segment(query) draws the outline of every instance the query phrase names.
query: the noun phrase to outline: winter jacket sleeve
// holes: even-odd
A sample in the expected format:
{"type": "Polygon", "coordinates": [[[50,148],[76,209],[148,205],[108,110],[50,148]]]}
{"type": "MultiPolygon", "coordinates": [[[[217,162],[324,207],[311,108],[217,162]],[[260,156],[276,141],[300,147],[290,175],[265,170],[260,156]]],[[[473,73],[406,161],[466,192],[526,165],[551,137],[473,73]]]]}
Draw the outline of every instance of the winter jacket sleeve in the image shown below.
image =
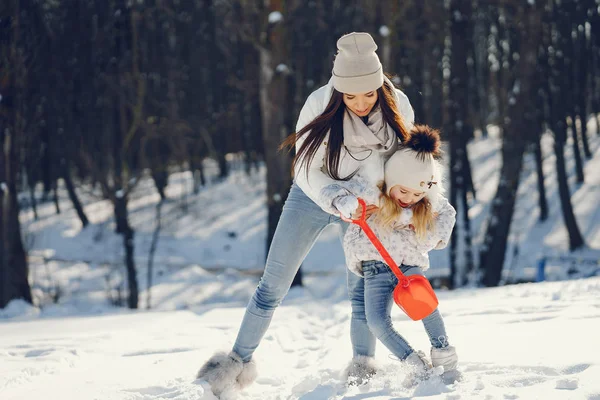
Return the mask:
{"type": "Polygon", "coordinates": [[[359,174],[346,181],[337,181],[333,184],[325,186],[319,193],[318,203],[325,211],[337,215],[340,211],[345,217],[349,217],[352,212],[356,210],[359,204],[357,198],[361,198],[365,201],[367,205],[373,204],[378,206],[381,193],[378,187],[371,183],[359,174]]]}
{"type": "Polygon", "coordinates": [[[415,118],[414,111],[407,96],[400,90],[396,88],[396,92],[399,103],[398,106],[398,110],[403,118],[403,121],[407,130],[411,130],[414,125],[414,120],[415,118]]]}
{"type": "Polygon", "coordinates": [[[437,215],[434,219],[435,228],[427,232],[425,238],[421,239],[415,237],[416,242],[416,246],[421,253],[426,253],[435,249],[442,249],[446,247],[450,239],[456,220],[456,212],[455,210],[445,197],[440,195],[438,200],[436,203],[437,205],[434,211],[437,215]]]}
{"type": "MultiPolygon", "coordinates": [[[[333,183],[322,188],[319,194],[318,203],[323,209],[325,211],[331,214],[337,214],[341,211],[348,218],[346,207],[344,205],[349,202],[353,196],[356,201],[356,198],[351,192],[338,183],[333,183]],[[347,198],[347,200],[341,200],[347,198]]],[[[358,201],[357,200],[356,205],[352,211],[354,211],[358,205],[358,201]]]]}

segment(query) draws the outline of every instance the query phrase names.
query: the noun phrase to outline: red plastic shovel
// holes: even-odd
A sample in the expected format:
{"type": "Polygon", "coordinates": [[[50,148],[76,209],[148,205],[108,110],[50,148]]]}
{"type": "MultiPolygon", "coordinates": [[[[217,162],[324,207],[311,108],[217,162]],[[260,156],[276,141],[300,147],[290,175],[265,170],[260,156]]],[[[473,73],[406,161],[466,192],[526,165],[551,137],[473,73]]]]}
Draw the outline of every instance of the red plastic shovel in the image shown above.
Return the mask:
{"type": "Polygon", "coordinates": [[[363,199],[357,199],[362,208],[362,214],[360,219],[355,220],[346,218],[342,216],[343,220],[359,225],[384,259],[386,263],[391,269],[398,279],[398,284],[393,293],[393,297],[395,302],[411,319],[416,321],[424,318],[431,314],[438,306],[438,300],[430,283],[426,277],[419,275],[406,276],[401,271],[382,244],[368,225],[366,221],[366,205],[363,199]]]}

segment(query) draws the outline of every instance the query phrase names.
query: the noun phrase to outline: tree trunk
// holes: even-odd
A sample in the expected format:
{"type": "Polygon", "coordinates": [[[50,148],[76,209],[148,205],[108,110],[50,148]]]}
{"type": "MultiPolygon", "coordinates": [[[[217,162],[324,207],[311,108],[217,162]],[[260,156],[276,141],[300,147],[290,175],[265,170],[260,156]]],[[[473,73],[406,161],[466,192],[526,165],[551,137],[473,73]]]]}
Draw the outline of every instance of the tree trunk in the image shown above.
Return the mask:
{"type": "Polygon", "coordinates": [[[123,243],[125,251],[125,257],[124,261],[126,267],[129,293],[128,296],[128,307],[131,309],[138,309],[138,298],[139,294],[136,269],[134,258],[134,231],[131,227],[128,221],[127,199],[126,196],[121,193],[117,192],[115,198],[115,217],[122,229],[123,243]]]}
{"type": "Polygon", "coordinates": [[[4,233],[5,229],[4,216],[4,206],[6,195],[6,191],[7,187],[5,181],[5,155],[3,150],[4,146],[4,133],[5,127],[2,119],[0,117],[0,308],[3,308],[12,298],[10,279],[11,278],[6,260],[5,242],[5,237],[4,233]]]}
{"type": "Polygon", "coordinates": [[[42,201],[45,202],[49,199],[50,193],[52,189],[52,180],[53,178],[51,174],[52,170],[51,163],[52,161],[50,153],[51,153],[51,141],[50,134],[48,129],[42,129],[41,139],[43,143],[43,151],[41,159],[41,170],[43,186],[43,190],[42,201]]]}
{"type": "Polygon", "coordinates": [[[596,126],[596,135],[600,135],[600,81],[597,77],[600,72],[600,13],[597,12],[592,23],[590,42],[590,73],[591,80],[590,85],[591,109],[596,126]]]}
{"type": "MultiPolygon", "coordinates": [[[[223,144],[223,146],[218,148],[223,150],[218,152],[216,155],[219,168],[219,173],[217,177],[220,181],[224,180],[229,174],[229,166],[226,159],[224,151],[225,146],[223,144]]],[[[217,142],[217,146],[220,141],[218,139],[217,142]]]]}
{"type": "MultiPolygon", "coordinates": [[[[462,161],[462,165],[464,180],[464,186],[466,194],[471,193],[473,199],[476,199],[476,188],[475,190],[472,174],[472,170],[470,160],[468,154],[467,140],[463,140],[461,144],[462,149],[461,153],[462,161]]],[[[463,138],[471,138],[473,134],[473,130],[471,128],[469,131],[463,134],[463,138]]]]}
{"type": "Polygon", "coordinates": [[[53,197],[53,201],[55,206],[56,214],[60,214],[61,212],[58,195],[58,184],[57,180],[53,180],[52,189],[53,197]]]}
{"type": "Polygon", "coordinates": [[[577,181],[579,183],[584,183],[583,163],[580,150],[579,140],[577,132],[575,116],[575,112],[571,112],[571,127],[572,141],[573,153],[575,161],[575,166],[577,181]]]}
{"type": "Polygon", "coordinates": [[[555,51],[551,70],[550,79],[547,84],[550,92],[549,101],[549,111],[551,118],[551,127],[554,132],[557,175],[561,205],[564,220],[569,236],[570,249],[573,250],[584,246],[584,241],[577,224],[572,208],[564,155],[564,148],[567,141],[567,134],[566,117],[571,109],[571,104],[568,103],[569,98],[565,99],[564,94],[569,92],[570,88],[564,78],[569,73],[570,61],[568,57],[573,53],[569,50],[572,45],[571,36],[571,16],[569,11],[573,4],[567,3],[554,4],[553,17],[555,22],[554,31],[551,36],[553,40],[552,46],[559,51],[555,51]]]}
{"type": "Polygon", "coordinates": [[[191,147],[189,151],[188,159],[189,165],[190,170],[192,174],[193,188],[193,193],[198,195],[201,187],[206,185],[206,180],[205,178],[202,159],[195,150],[191,147]]]}
{"type": "Polygon", "coordinates": [[[22,54],[21,42],[20,3],[14,2],[14,9],[8,25],[4,22],[0,28],[4,27],[8,33],[9,40],[3,43],[8,45],[0,49],[8,55],[8,70],[5,79],[0,79],[0,86],[3,98],[0,104],[0,130],[2,128],[0,146],[0,195],[2,215],[0,219],[1,240],[0,261],[0,309],[14,299],[23,299],[32,304],[31,291],[28,280],[28,268],[26,252],[22,242],[19,218],[19,206],[17,196],[17,180],[19,161],[19,139],[23,140],[27,133],[23,127],[23,116],[20,111],[25,101],[24,96],[27,76],[27,72],[22,54]]]}
{"type": "Polygon", "coordinates": [[[570,195],[565,164],[564,151],[564,142],[555,138],[554,146],[556,157],[556,165],[559,194],[564,221],[569,234],[569,247],[571,251],[575,250],[584,246],[585,244],[583,237],[580,232],[573,210],[570,195]]]}
{"type": "Polygon", "coordinates": [[[268,27],[265,39],[260,48],[260,96],[262,129],[267,175],[268,230],[266,248],[268,253],[281,213],[291,185],[291,158],[288,152],[279,152],[278,148],[289,132],[293,131],[292,127],[286,125],[287,113],[292,105],[290,101],[293,97],[289,91],[288,77],[289,71],[285,68],[279,67],[287,62],[286,56],[287,35],[284,24],[288,21],[284,21],[268,27]]]}
{"type": "Polygon", "coordinates": [[[508,236],[512,219],[522,166],[522,160],[525,148],[524,143],[516,143],[509,145],[505,143],[503,150],[503,163],[500,174],[500,183],[492,203],[491,215],[489,219],[483,246],[480,256],[480,266],[484,271],[482,282],[485,286],[497,286],[501,280],[508,236]]]}
{"type": "Polygon", "coordinates": [[[156,211],[156,223],[149,252],[148,260],[147,283],[147,289],[146,308],[149,309],[151,308],[151,293],[153,278],[153,264],[155,252],[157,247],[161,228],[161,213],[163,202],[162,200],[157,204],[156,211]]]}
{"type": "MultiPolygon", "coordinates": [[[[581,128],[580,133],[581,131],[581,137],[583,150],[585,158],[589,160],[592,156],[591,150],[589,144],[587,129],[587,114],[588,113],[584,112],[580,114],[579,119],[581,128]]],[[[580,104],[579,107],[585,109],[585,104],[580,104]]],[[[585,97],[583,100],[579,99],[585,103],[585,97]]],[[[584,96],[584,94],[581,95],[584,96]]]]}
{"type": "Polygon", "coordinates": [[[20,298],[32,304],[32,299],[31,292],[28,280],[28,268],[26,252],[22,242],[20,225],[18,217],[19,211],[18,202],[16,194],[16,184],[8,182],[8,195],[6,196],[4,205],[6,230],[4,231],[5,243],[8,248],[4,248],[7,254],[6,260],[7,266],[11,271],[12,291],[13,293],[12,298],[20,298]]]}
{"type": "MultiPolygon", "coordinates": [[[[130,133],[136,130],[134,126],[135,108],[132,112],[127,103],[124,91],[118,91],[115,95],[116,101],[113,106],[114,112],[114,127],[112,148],[113,166],[114,170],[112,179],[113,189],[111,195],[114,207],[116,224],[123,239],[123,244],[125,252],[124,259],[127,274],[128,288],[128,308],[137,310],[139,293],[134,255],[134,231],[128,222],[128,210],[127,206],[129,193],[128,189],[130,178],[125,149],[125,140],[130,133]]],[[[121,14],[122,21],[117,20],[117,26],[122,24],[121,37],[116,48],[117,54],[123,53],[130,50],[132,55],[131,66],[133,70],[132,86],[139,85],[138,77],[137,51],[138,41],[137,37],[136,10],[132,7],[127,13],[121,14]],[[130,33],[132,42],[128,43],[126,39],[130,33]]],[[[118,65],[115,76],[119,79],[126,75],[124,65],[118,65]]],[[[143,103],[143,98],[136,97],[136,108],[143,103]]]]}
{"type": "Polygon", "coordinates": [[[265,158],[267,169],[267,191],[268,223],[267,250],[272,240],[291,182],[289,175],[289,156],[286,152],[278,152],[278,147],[282,140],[282,132],[286,129],[283,125],[283,110],[285,109],[286,81],[285,77],[280,74],[276,75],[274,69],[271,65],[272,56],[269,50],[265,49],[261,52],[262,80],[261,97],[263,128],[263,139],[265,147],[265,158]]]}
{"type": "Polygon", "coordinates": [[[536,163],[537,179],[538,193],[539,195],[538,202],[540,209],[540,222],[546,221],[548,217],[548,207],[545,187],[543,167],[543,158],[541,144],[541,134],[538,140],[534,144],[534,154],[536,163]]]}
{"type": "Polygon", "coordinates": [[[509,35],[513,39],[510,45],[513,50],[518,48],[520,57],[518,58],[515,70],[515,83],[508,95],[508,112],[503,131],[504,135],[502,154],[503,164],[500,173],[500,180],[493,202],[480,257],[480,268],[484,269],[482,283],[486,286],[497,286],[501,280],[507,245],[521,173],[523,157],[526,145],[526,138],[522,133],[532,129],[534,118],[533,106],[527,101],[535,92],[532,86],[536,76],[538,59],[538,47],[541,42],[542,26],[542,7],[529,3],[507,8],[507,20],[511,22],[516,21],[523,21],[522,25],[514,37],[509,35]]]}
{"type": "Polygon", "coordinates": [[[561,8],[564,13],[565,17],[560,23],[562,32],[564,34],[563,41],[564,46],[562,50],[564,56],[566,77],[570,85],[561,87],[565,91],[561,93],[566,99],[567,112],[564,117],[570,117],[571,121],[571,129],[573,152],[575,163],[575,169],[578,184],[584,182],[583,162],[581,155],[579,137],[576,125],[576,117],[578,110],[577,100],[580,94],[577,65],[577,55],[574,48],[573,35],[577,35],[572,29],[575,7],[575,2],[566,2],[557,6],[561,8]]]}
{"type": "Polygon", "coordinates": [[[8,277],[6,283],[8,287],[0,307],[4,307],[11,299],[23,299],[32,304],[32,298],[28,278],[28,268],[26,252],[22,242],[19,218],[19,208],[16,190],[17,168],[18,162],[16,137],[13,132],[17,131],[9,127],[5,129],[3,148],[5,152],[4,157],[4,177],[0,177],[0,184],[3,188],[3,227],[3,241],[5,262],[4,267],[7,271],[0,275],[8,277]]]}
{"type": "Polygon", "coordinates": [[[71,201],[82,224],[82,227],[84,228],[90,223],[85,213],[82,205],[77,195],[70,173],[70,168],[69,164],[67,160],[63,159],[62,162],[62,174],[69,197],[71,201]]]}
{"type": "Polygon", "coordinates": [[[27,174],[27,182],[29,190],[31,206],[34,214],[34,219],[38,221],[39,218],[37,210],[37,203],[35,195],[35,182],[31,179],[31,174],[27,174]]]}
{"type": "Polygon", "coordinates": [[[592,79],[591,85],[590,85],[594,118],[596,122],[596,135],[600,135],[600,79],[598,79],[600,72],[600,13],[595,4],[589,4],[590,9],[588,15],[592,14],[590,20],[591,26],[590,45],[591,49],[590,54],[592,70],[590,75],[592,79]]]}
{"type": "Polygon", "coordinates": [[[575,54],[575,75],[577,90],[577,97],[575,100],[577,107],[577,113],[579,117],[581,129],[580,129],[582,145],[584,153],[585,159],[592,159],[592,154],[589,145],[587,130],[587,94],[589,90],[588,83],[588,54],[590,54],[588,50],[586,34],[584,29],[580,31],[579,27],[584,27],[586,18],[586,10],[583,6],[583,2],[577,2],[577,20],[581,25],[574,26],[574,30],[576,34],[573,45],[575,54]]]}
{"type": "Polygon", "coordinates": [[[22,299],[32,304],[32,298],[28,278],[27,256],[22,242],[20,225],[18,217],[19,213],[14,172],[16,161],[14,145],[10,143],[12,135],[8,132],[5,136],[5,149],[8,144],[8,152],[4,160],[8,164],[6,168],[6,182],[0,179],[2,201],[0,222],[2,222],[2,240],[0,244],[3,262],[0,266],[2,270],[0,275],[2,279],[0,301],[0,309],[13,299],[22,299]]]}
{"type": "MultiPolygon", "coordinates": [[[[468,275],[472,275],[475,270],[475,266],[473,256],[472,238],[471,225],[469,215],[469,209],[468,194],[470,191],[475,199],[475,190],[473,186],[470,163],[468,158],[466,142],[464,140],[461,153],[463,160],[462,164],[463,174],[463,180],[465,183],[461,191],[462,196],[461,200],[464,208],[462,214],[463,223],[464,249],[464,257],[465,269],[468,275]]],[[[465,283],[463,277],[463,285],[465,283]]]]}
{"type": "Polygon", "coordinates": [[[202,161],[202,159],[198,165],[198,179],[201,187],[202,186],[206,186],[207,184],[207,180],[206,178],[204,166],[202,161]]]}
{"type": "Polygon", "coordinates": [[[161,168],[158,170],[153,170],[151,176],[152,174],[153,181],[158,192],[162,201],[166,199],[165,189],[167,185],[168,181],[168,174],[166,170],[161,168]]]}
{"type": "Polygon", "coordinates": [[[476,1],[473,21],[474,39],[473,54],[475,89],[474,95],[477,97],[476,106],[476,119],[482,134],[483,139],[488,137],[487,124],[487,120],[489,113],[489,101],[488,97],[489,83],[489,64],[488,57],[489,53],[488,48],[488,42],[490,35],[490,25],[487,20],[488,12],[480,8],[480,4],[476,1]]]}
{"type": "Polygon", "coordinates": [[[470,263],[467,259],[470,255],[466,239],[470,237],[470,232],[465,231],[470,225],[468,221],[468,206],[466,193],[467,177],[465,159],[469,160],[466,154],[466,141],[468,140],[465,136],[466,128],[469,118],[468,113],[469,95],[467,58],[471,41],[464,39],[470,37],[472,12],[471,7],[471,0],[452,0],[450,7],[451,23],[450,29],[451,35],[451,67],[450,86],[449,121],[447,130],[449,134],[450,160],[450,202],[455,209],[461,213],[458,218],[462,217],[466,224],[457,224],[454,229],[450,251],[450,288],[464,284],[467,267],[470,263]],[[453,242],[463,238],[462,245],[453,242]],[[457,253],[457,249],[463,250],[462,254],[457,253]]]}
{"type": "MultiPolygon", "coordinates": [[[[225,98],[225,83],[227,79],[226,75],[225,64],[221,51],[218,46],[218,24],[216,20],[215,4],[215,0],[204,0],[204,9],[207,11],[205,31],[208,55],[212,62],[208,63],[209,73],[209,79],[208,86],[205,91],[206,95],[206,101],[205,106],[213,124],[217,125],[221,125],[221,116],[224,112],[225,106],[224,102],[225,98]]],[[[229,167],[226,160],[227,144],[226,139],[222,132],[216,132],[213,139],[216,153],[215,155],[219,168],[218,180],[224,180],[229,174],[229,167]]]]}

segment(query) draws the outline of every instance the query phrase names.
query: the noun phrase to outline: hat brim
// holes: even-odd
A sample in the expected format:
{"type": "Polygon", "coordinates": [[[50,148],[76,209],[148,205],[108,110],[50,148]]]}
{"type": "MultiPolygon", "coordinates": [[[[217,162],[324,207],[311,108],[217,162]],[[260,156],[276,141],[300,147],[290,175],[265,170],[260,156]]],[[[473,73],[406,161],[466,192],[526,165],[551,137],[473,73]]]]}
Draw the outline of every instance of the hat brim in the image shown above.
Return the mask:
{"type": "Polygon", "coordinates": [[[337,75],[333,71],[333,85],[336,90],[342,93],[351,94],[361,94],[370,92],[378,89],[383,86],[384,80],[384,76],[381,65],[378,70],[370,74],[360,76],[344,77],[337,75]]]}

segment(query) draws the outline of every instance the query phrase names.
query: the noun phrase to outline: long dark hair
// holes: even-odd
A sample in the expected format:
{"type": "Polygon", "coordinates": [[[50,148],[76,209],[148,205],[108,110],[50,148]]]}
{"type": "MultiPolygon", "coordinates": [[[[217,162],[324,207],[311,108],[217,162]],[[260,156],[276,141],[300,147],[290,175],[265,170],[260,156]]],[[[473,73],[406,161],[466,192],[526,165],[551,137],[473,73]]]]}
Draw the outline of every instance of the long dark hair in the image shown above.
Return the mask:
{"type": "MultiPolygon", "coordinates": [[[[292,162],[292,175],[298,162],[308,175],[308,166],[312,162],[316,152],[329,132],[329,137],[327,145],[327,159],[325,164],[327,175],[336,180],[349,180],[355,173],[343,178],[338,173],[343,141],[343,119],[346,107],[343,101],[343,94],[333,88],[333,94],[324,112],[303,128],[287,137],[280,146],[280,150],[286,147],[291,150],[299,139],[306,135],[308,135],[298,150],[292,162]]],[[[401,144],[409,137],[409,133],[398,110],[394,94],[394,87],[386,82],[378,90],[378,102],[384,120],[393,130],[401,144]]]]}

